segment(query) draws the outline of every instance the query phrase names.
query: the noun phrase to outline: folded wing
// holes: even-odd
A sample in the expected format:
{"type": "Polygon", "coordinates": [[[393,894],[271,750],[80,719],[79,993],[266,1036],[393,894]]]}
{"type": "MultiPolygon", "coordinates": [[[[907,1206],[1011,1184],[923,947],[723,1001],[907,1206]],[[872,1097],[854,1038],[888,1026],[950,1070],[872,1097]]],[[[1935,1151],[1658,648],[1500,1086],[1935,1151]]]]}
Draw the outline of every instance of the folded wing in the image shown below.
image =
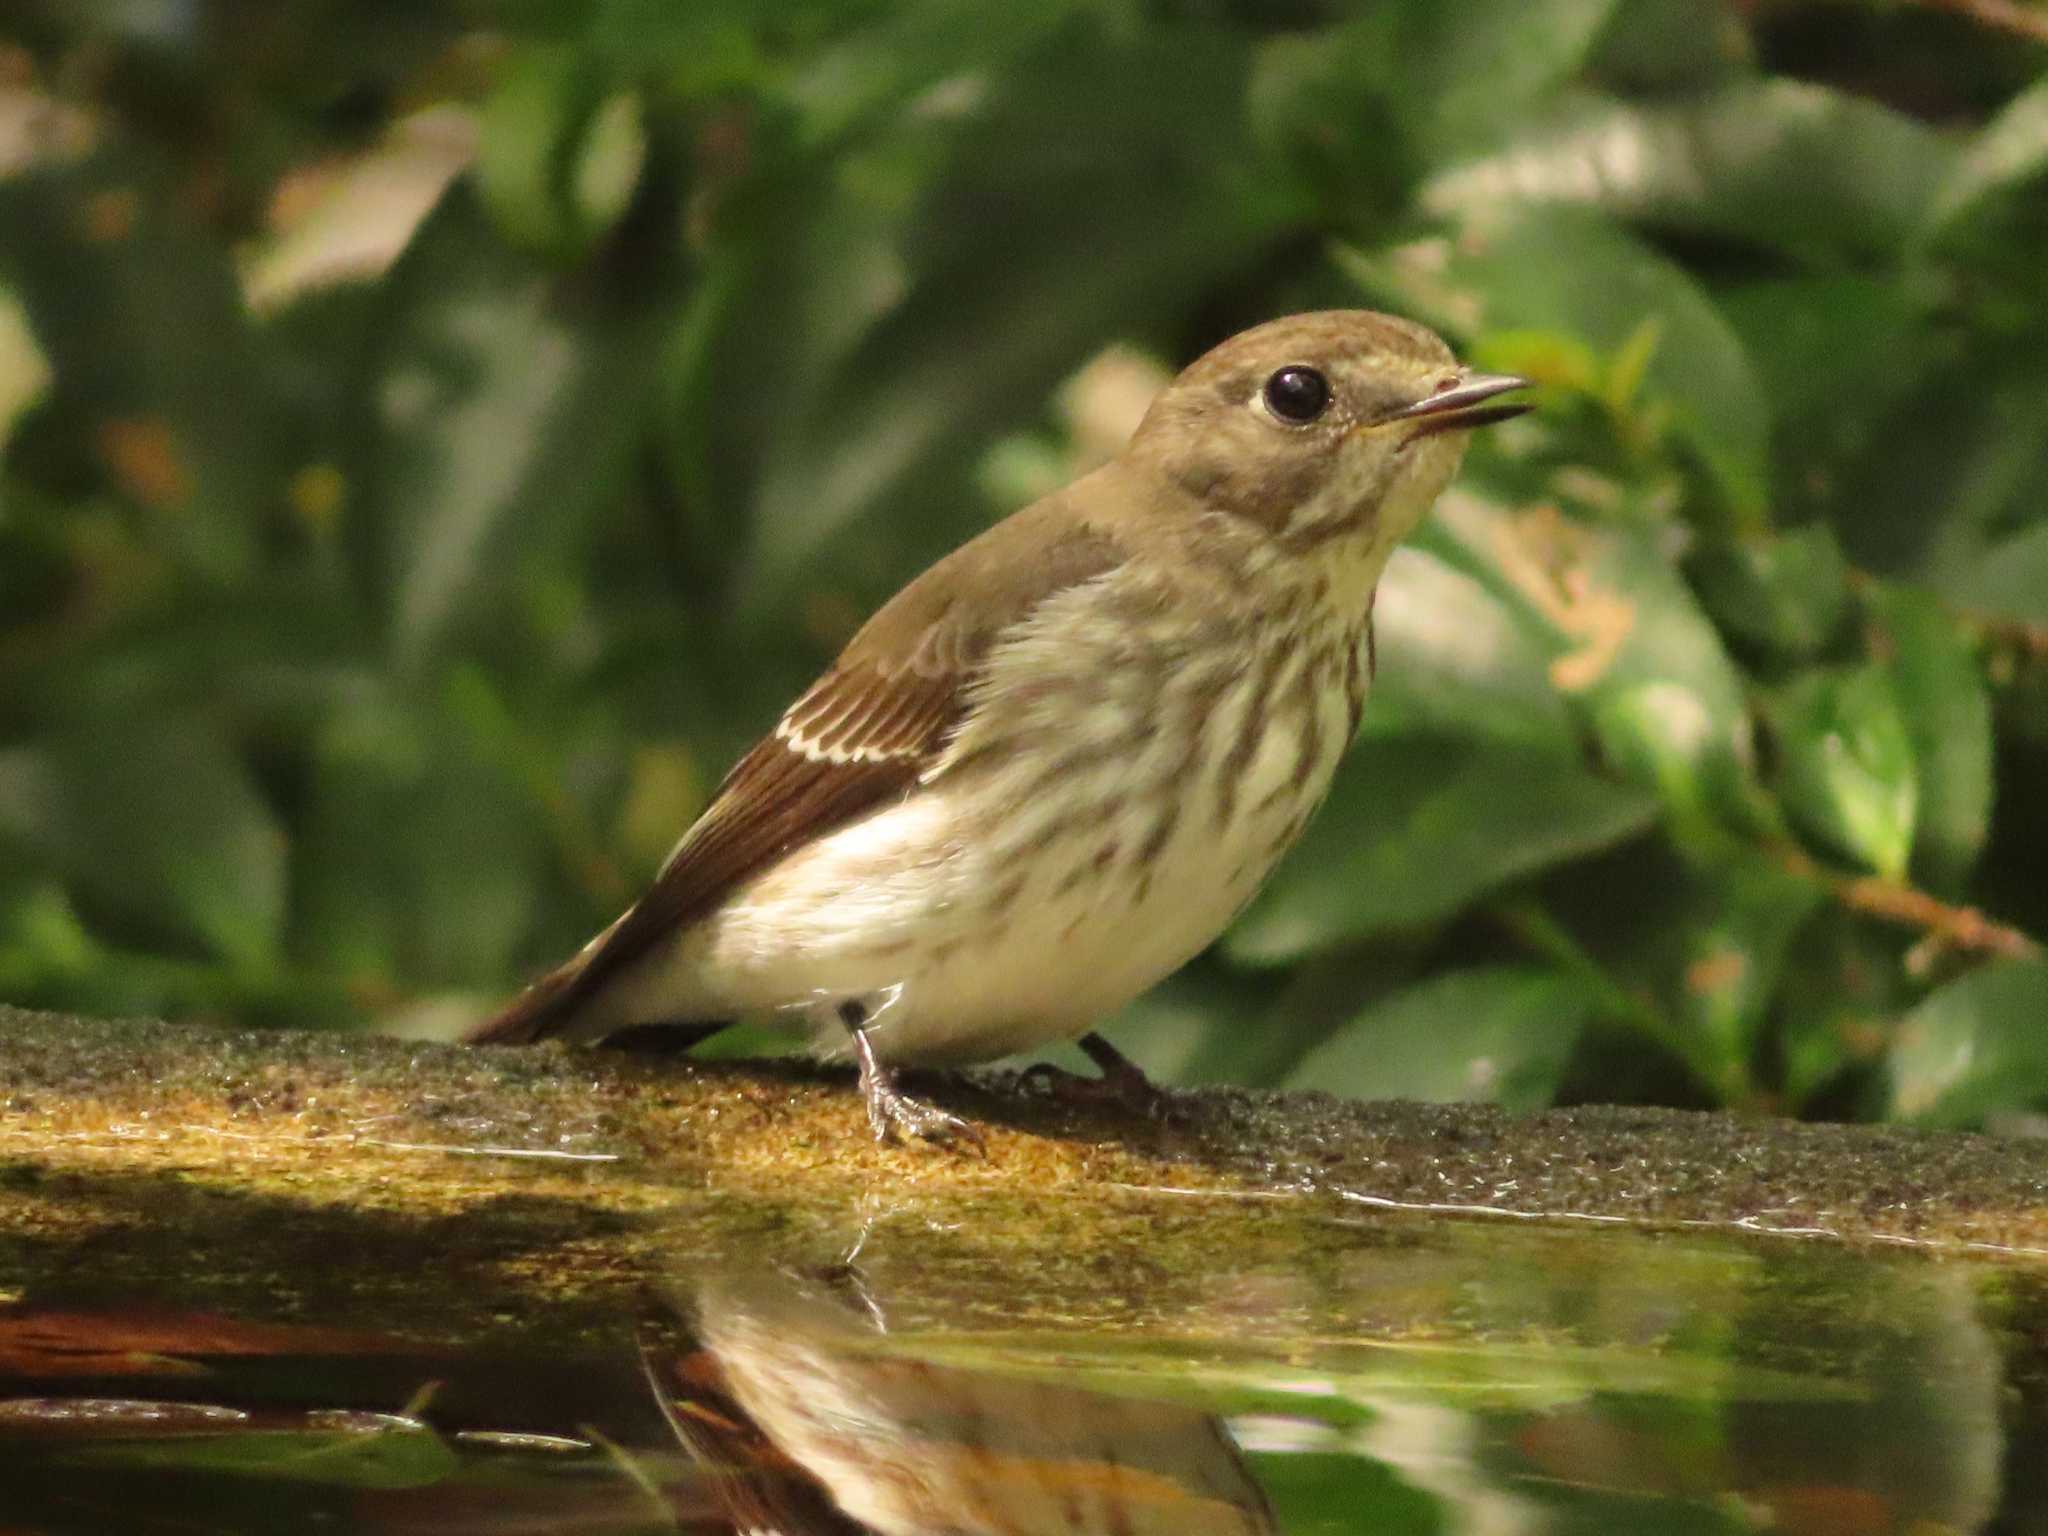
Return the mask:
{"type": "Polygon", "coordinates": [[[653,949],[719,905],[735,886],[799,845],[894,797],[914,792],[924,771],[936,762],[959,718],[966,687],[998,636],[1053,593],[1100,575],[1122,561],[1121,549],[1104,535],[1064,519],[1058,502],[1046,502],[1010,518],[930,569],[869,620],[826,674],[786,711],[773,732],[737,762],[642,898],[568,962],[538,980],[508,1007],[466,1036],[477,1043],[523,1043],[562,1032],[607,984],[653,949]]]}

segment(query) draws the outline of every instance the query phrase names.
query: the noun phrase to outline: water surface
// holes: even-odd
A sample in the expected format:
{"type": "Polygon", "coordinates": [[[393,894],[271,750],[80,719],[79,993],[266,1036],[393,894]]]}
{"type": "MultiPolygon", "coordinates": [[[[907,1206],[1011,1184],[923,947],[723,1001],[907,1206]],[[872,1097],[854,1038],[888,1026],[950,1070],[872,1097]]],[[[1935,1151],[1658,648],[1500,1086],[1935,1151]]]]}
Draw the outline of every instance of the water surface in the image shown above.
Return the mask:
{"type": "Polygon", "coordinates": [[[2032,1272],[1779,1238],[1676,1236],[1373,1212],[1296,1224],[1281,1242],[1216,1198],[1131,1194],[1126,1240],[1100,1248],[1043,1242],[1028,1263],[992,1264],[965,1226],[1015,1215],[966,1203],[865,1201],[832,1220],[750,1212],[759,1242],[706,1247],[707,1211],[687,1201],[650,1219],[658,1261],[566,1330],[526,1316],[487,1289],[438,1298],[430,1314],[330,1320],[248,1290],[233,1307],[181,1297],[161,1274],[126,1293],[104,1273],[0,1307],[0,1530],[14,1532],[565,1532],[1009,1533],[1665,1532],[1912,1533],[2048,1529],[2043,1308],[2032,1272]]]}

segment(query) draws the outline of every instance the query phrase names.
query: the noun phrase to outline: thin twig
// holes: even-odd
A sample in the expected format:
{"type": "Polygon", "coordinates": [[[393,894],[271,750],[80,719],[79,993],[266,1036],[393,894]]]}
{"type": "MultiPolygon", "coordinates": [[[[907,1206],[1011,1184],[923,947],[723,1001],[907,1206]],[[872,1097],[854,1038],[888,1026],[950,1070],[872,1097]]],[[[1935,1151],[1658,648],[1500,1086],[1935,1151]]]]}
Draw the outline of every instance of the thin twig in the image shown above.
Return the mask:
{"type": "MultiPolygon", "coordinates": [[[[1932,596],[1952,620],[1978,642],[1990,645],[2029,661],[2048,659],[2048,623],[1995,614],[1954,602],[1942,593],[1932,592],[1932,596]]],[[[1853,565],[1847,567],[1844,574],[1850,588],[1860,595],[1909,584],[1853,565]]]]}
{"type": "Polygon", "coordinates": [[[2011,656],[2016,664],[2033,664],[2048,658],[2048,625],[2025,620],[1988,616],[1964,610],[1957,613],[1962,622],[1975,628],[1984,642],[2011,656]]]}
{"type": "Polygon", "coordinates": [[[1905,882],[1874,876],[1848,875],[1826,869],[1801,849],[1785,845],[1778,850],[1782,866],[1798,877],[1817,882],[1846,909],[1874,919],[1919,930],[1927,938],[1953,951],[1996,958],[2030,959],[2043,953],[2040,943],[2022,930],[1993,918],[1975,907],[1947,902],[1905,882]]]}
{"type": "Polygon", "coordinates": [[[2040,955],[2041,945],[2020,929],[1995,920],[1977,908],[1947,903],[1917,888],[1876,877],[1833,877],[1826,881],[1836,897],[1847,909],[1889,923],[1916,928],[1952,950],[2003,958],[2026,959],[2040,955]]]}
{"type": "Polygon", "coordinates": [[[1744,1062],[1715,1060],[1707,1043],[1694,1032],[1680,1028],[1651,999],[1625,988],[1558,920],[1534,900],[1501,902],[1493,911],[1508,933],[1586,984],[1600,998],[1609,1015],[1659,1043],[1692,1073],[1700,1085],[1725,1104],[1746,1104],[1754,1092],[1744,1062]]]}

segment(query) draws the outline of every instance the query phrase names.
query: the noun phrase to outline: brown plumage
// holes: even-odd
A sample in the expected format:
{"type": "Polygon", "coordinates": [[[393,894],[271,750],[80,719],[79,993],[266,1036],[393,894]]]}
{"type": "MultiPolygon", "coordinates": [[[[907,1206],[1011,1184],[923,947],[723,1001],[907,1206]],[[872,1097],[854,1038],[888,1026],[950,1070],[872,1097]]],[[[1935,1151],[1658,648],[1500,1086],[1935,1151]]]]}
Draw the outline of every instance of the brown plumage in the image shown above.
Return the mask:
{"type": "Polygon", "coordinates": [[[738,882],[795,846],[890,797],[908,791],[937,758],[960,715],[963,691],[994,637],[1052,593],[1109,570],[1124,557],[1114,539],[1043,501],[990,529],[930,568],[869,619],[825,674],[783,714],[776,728],[734,765],[647,892],[579,954],[535,982],[506,1008],[468,1033],[473,1043],[526,1043],[550,1035],[611,978],[662,939],[715,905],[738,882]]]}
{"type": "MultiPolygon", "coordinates": [[[[592,1037],[639,1024],[712,1026],[739,1014],[794,1009],[813,1020],[820,1049],[856,1055],[876,1129],[942,1133],[958,1123],[905,1100],[889,1085],[889,1063],[974,1061],[1082,1032],[1212,940],[1312,816],[1354,726],[1371,668],[1371,595],[1384,561],[1455,471],[1467,430],[1520,409],[1486,402],[1521,381],[1469,374],[1428,330],[1391,317],[1346,310],[1276,321],[1233,338],[1192,364],[1158,398],[1123,454],[997,525],[920,575],[862,628],[827,672],[734,767],[644,896],[582,951],[470,1034],[479,1042],[592,1037]]],[[[1092,1034],[1083,1044],[1114,1067],[1114,1053],[1092,1034]]]]}

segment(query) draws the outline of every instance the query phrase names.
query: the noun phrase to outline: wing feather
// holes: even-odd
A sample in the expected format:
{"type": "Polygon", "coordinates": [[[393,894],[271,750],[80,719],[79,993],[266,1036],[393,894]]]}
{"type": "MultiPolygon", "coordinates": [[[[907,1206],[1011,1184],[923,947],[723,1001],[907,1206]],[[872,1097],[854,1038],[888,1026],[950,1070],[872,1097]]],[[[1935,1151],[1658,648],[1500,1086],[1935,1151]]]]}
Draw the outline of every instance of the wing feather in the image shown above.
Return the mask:
{"type": "Polygon", "coordinates": [[[664,941],[717,906],[737,885],[801,844],[916,786],[923,771],[937,761],[958,719],[965,691],[997,636],[1052,594],[1120,564],[1124,552],[1109,538],[1063,516],[1057,503],[1040,503],[989,531],[913,582],[863,628],[830,670],[786,710],[774,730],[735,764],[643,897],[572,959],[532,985],[507,1008],[468,1033],[475,1042],[525,1042],[560,1033],[611,980],[664,941]],[[1016,556],[1034,545],[1036,558],[1020,570],[1016,556]]]}

